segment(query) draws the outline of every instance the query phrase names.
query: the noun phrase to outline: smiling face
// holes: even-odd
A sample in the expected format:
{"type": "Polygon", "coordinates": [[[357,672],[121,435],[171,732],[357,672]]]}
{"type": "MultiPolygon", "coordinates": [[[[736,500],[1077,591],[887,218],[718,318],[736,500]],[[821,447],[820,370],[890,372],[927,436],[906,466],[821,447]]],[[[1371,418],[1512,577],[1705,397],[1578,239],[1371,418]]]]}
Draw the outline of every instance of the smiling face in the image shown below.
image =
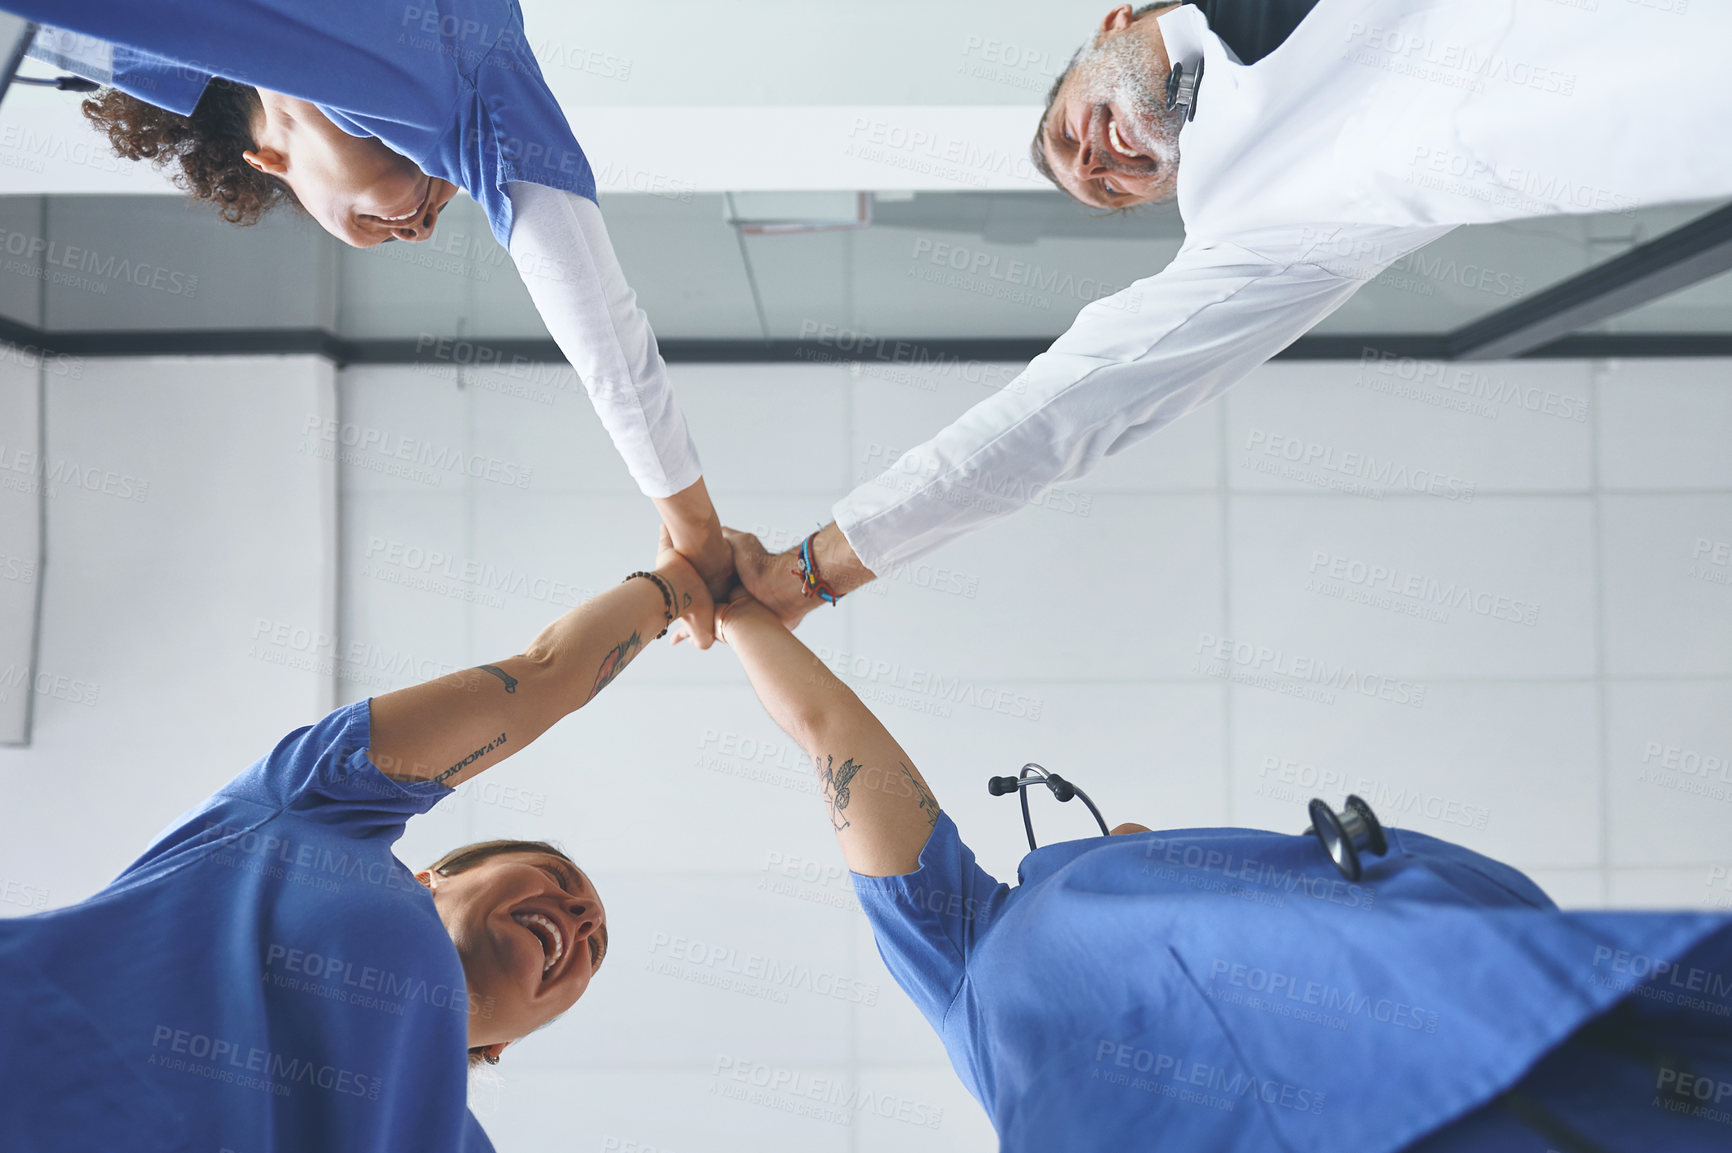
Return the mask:
{"type": "Polygon", "coordinates": [[[1083,49],[1058,88],[1042,126],[1039,143],[1053,174],[1064,191],[1088,205],[1106,209],[1122,209],[1171,197],[1176,187],[1183,111],[1166,111],[1165,83],[1170,66],[1153,12],[1135,17],[1128,5],[1110,13],[1093,43],[1083,49]]]}
{"type": "Polygon", "coordinates": [[[457,194],[456,186],[422,172],[416,164],[373,137],[354,137],[340,129],[312,104],[260,89],[264,120],[255,127],[255,148],[242,154],[249,164],[286,182],[304,209],[330,234],[357,248],[368,248],[389,240],[420,241],[430,237],[441,211],[457,194]]]}
{"type": "Polygon", "coordinates": [[[519,1039],[565,1012],[584,994],[607,949],[606,911],[587,876],[563,859],[545,853],[511,852],[492,856],[456,874],[423,873],[441,919],[462,960],[472,1006],[469,1047],[492,1045],[519,1039]]]}

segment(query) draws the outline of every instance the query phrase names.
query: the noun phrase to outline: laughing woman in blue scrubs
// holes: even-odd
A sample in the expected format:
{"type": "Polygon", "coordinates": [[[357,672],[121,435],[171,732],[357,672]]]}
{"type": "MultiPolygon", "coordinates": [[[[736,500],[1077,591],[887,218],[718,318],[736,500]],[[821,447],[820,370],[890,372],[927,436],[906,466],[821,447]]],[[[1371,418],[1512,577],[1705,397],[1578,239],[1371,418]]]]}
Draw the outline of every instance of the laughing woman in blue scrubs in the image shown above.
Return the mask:
{"type": "Polygon", "coordinates": [[[346,707],[290,735],[227,786],[183,816],[109,886],[78,905],[0,923],[0,1148],[35,1153],[485,1153],[492,1147],[466,1106],[467,1069],[555,1018],[584,995],[606,952],[608,917],[592,883],[563,853],[536,841],[469,845],[414,875],[391,852],[409,817],[427,811],[464,781],[498,764],[600,693],[678,614],[709,615],[705,582],[665,542],[653,573],[638,573],[555,621],[520,655],[346,707]]]}
{"type": "MultiPolygon", "coordinates": [[[[1345,882],[1313,838],[1229,828],[1158,832],[1123,824],[1112,835],[1045,846],[1023,858],[1014,887],[983,871],[907,753],[852,692],[763,606],[742,593],[716,611],[716,635],[736,652],[769,714],[814,760],[829,816],[886,966],[942,1038],[957,1074],[991,1117],[1005,1153],[1112,1153],[1156,1149],[1204,1153],[1701,1153],[1732,1148],[1732,917],[1707,915],[1560,911],[1530,880],[1509,867],[1423,834],[1389,829],[1390,852],[1371,861],[1361,883],[1345,882]]],[[[731,535],[742,570],[757,551],[753,538],[731,535]]]]}
{"type": "Polygon", "coordinates": [[[100,77],[114,86],[86,101],[86,111],[124,156],[171,166],[182,187],[238,223],[249,223],[277,203],[296,203],[332,235],[355,247],[430,238],[443,208],[462,190],[481,205],[499,242],[507,248],[547,328],[576,371],[638,486],[655,502],[682,553],[692,558],[717,594],[725,588],[731,561],[682,412],[675,401],[653,333],[615,258],[599,209],[592,169],[536,63],[516,0],[155,0],[7,0],[8,11],[112,45],[114,55],[100,77]]]}

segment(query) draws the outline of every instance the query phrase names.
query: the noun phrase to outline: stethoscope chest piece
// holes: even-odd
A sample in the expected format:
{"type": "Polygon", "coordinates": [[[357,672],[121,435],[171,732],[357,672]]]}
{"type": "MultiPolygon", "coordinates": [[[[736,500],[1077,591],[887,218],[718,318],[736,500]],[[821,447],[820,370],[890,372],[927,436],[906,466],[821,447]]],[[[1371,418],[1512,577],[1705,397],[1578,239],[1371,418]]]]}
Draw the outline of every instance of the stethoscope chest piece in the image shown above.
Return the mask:
{"type": "Polygon", "coordinates": [[[1363,874],[1361,855],[1367,853],[1380,856],[1388,852],[1388,842],[1380,822],[1368,804],[1357,795],[1350,795],[1342,812],[1337,815],[1323,799],[1313,799],[1308,806],[1313,825],[1306,832],[1314,834],[1338,869],[1350,881],[1357,882],[1363,874]]]}
{"type": "Polygon", "coordinates": [[[1193,70],[1188,71],[1182,63],[1173,64],[1166,86],[1167,110],[1184,109],[1186,123],[1194,120],[1196,115],[1198,94],[1204,70],[1204,60],[1199,57],[1193,70]]]}

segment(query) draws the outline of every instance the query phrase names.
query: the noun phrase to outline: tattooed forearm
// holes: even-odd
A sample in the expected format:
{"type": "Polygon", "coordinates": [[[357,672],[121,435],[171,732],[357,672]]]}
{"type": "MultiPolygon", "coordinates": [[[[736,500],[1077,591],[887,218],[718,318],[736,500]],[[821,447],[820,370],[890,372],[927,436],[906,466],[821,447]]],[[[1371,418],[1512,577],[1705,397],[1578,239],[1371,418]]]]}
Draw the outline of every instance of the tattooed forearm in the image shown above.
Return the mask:
{"type": "Polygon", "coordinates": [[[449,778],[460,772],[491,752],[507,743],[507,735],[502,732],[498,737],[491,740],[443,772],[433,778],[435,783],[443,783],[449,778]]]}
{"type": "Polygon", "coordinates": [[[619,675],[642,647],[640,634],[634,630],[630,637],[623,641],[609,652],[601,663],[592,690],[587,699],[591,700],[619,675]]]}
{"type": "Polygon", "coordinates": [[[935,828],[941,810],[933,795],[921,779],[914,774],[905,763],[901,763],[901,768],[913,790],[922,814],[927,820],[929,828],[935,828]]]}
{"type": "Polygon", "coordinates": [[[851,822],[843,815],[851,800],[850,784],[862,766],[850,758],[840,768],[834,767],[834,757],[826,756],[824,765],[817,767],[825,801],[828,807],[834,830],[838,832],[851,826],[851,822]]]}
{"type": "Polygon", "coordinates": [[[514,694],[519,681],[495,665],[482,665],[480,669],[497,677],[503,682],[505,693],[514,694]]]}

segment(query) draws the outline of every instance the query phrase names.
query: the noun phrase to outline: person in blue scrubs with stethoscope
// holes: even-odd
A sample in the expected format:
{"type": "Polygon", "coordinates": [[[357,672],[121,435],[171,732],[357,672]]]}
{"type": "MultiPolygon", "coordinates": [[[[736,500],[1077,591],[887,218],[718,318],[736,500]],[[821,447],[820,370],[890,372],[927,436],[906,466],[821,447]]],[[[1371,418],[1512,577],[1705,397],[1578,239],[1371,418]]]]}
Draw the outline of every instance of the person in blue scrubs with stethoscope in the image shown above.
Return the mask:
{"type": "Polygon", "coordinates": [[[111,884],[82,903],[28,917],[0,920],[0,1147],[22,1153],[486,1153],[493,1148],[466,1105],[468,1069],[560,1015],[584,995],[606,954],[608,917],[594,886],[568,856],[541,842],[502,841],[466,846],[414,875],[391,853],[409,817],[428,811],[462,782],[498,764],[593,698],[680,615],[692,621],[711,613],[705,582],[670,546],[665,529],[654,572],[637,573],[552,623],[518,656],[348,706],[290,735],[228,785],[180,818],[111,884]]]}
{"type": "Polygon", "coordinates": [[[85,110],[122,155],[170,166],[183,188],[239,223],[248,223],[279,202],[296,203],[331,234],[356,247],[429,238],[444,207],[462,190],[481,204],[500,243],[506,246],[547,328],[576,371],[640,489],[654,500],[676,543],[720,594],[731,575],[731,557],[649,324],[617,263],[598,207],[592,169],[540,72],[516,0],[411,0],[395,5],[320,0],[4,0],[7,9],[51,27],[58,43],[92,39],[108,52],[99,78],[113,86],[86,101],[85,110]]]}
{"type": "MultiPolygon", "coordinates": [[[[763,605],[742,591],[715,611],[716,636],[736,652],[769,714],[813,759],[833,827],[886,966],[942,1038],[957,1074],[991,1117],[1005,1153],[1114,1153],[1150,1149],[1227,1153],[1705,1153],[1732,1148],[1732,917],[1708,914],[1564,912],[1517,870],[1429,836],[1394,828],[1357,881],[1346,880],[1315,838],[1238,829],[1152,830],[1121,824],[1112,835],[1045,846],[1023,858],[1014,888],[983,871],[909,756],[858,698],[763,605]]],[[[726,530],[737,548],[751,549],[752,538],[726,530]]]]}

